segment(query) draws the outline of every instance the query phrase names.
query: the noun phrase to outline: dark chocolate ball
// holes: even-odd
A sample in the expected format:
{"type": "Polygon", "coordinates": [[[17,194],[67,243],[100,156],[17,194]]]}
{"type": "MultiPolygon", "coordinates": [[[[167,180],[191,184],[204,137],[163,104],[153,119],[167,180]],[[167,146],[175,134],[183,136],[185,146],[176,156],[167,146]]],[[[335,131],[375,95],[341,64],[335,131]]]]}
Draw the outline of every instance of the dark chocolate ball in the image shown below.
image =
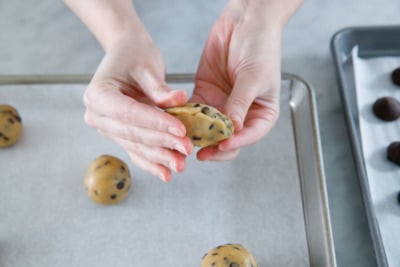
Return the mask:
{"type": "Polygon", "coordinates": [[[388,146],[387,151],[387,159],[392,162],[398,165],[400,165],[400,143],[398,140],[397,142],[393,142],[388,146]]]}
{"type": "Polygon", "coordinates": [[[396,99],[392,97],[383,97],[378,99],[377,99],[373,105],[373,111],[376,116],[381,119],[385,121],[393,121],[399,118],[400,114],[400,102],[396,99]]]}
{"type": "Polygon", "coordinates": [[[394,69],[391,74],[391,79],[394,84],[400,86],[400,67],[399,67],[395,69],[394,69]]]}

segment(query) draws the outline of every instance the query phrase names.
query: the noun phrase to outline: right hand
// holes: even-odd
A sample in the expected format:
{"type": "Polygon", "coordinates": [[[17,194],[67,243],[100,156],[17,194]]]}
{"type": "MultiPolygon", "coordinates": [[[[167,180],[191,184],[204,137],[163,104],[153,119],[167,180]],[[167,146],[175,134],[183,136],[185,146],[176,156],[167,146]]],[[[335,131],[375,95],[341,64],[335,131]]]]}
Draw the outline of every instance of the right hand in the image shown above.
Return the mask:
{"type": "Polygon", "coordinates": [[[85,118],[86,123],[95,128],[102,134],[113,140],[126,150],[134,164],[146,171],[161,178],[164,182],[170,181],[172,174],[171,170],[181,172],[185,169],[186,156],[193,152],[193,146],[189,138],[185,136],[186,131],[184,126],[181,122],[160,109],[181,105],[185,103],[187,99],[186,92],[179,90],[171,91],[165,81],[165,71],[164,62],[160,52],[155,46],[147,33],[129,33],[116,40],[109,46],[103,59],[84,94],[84,102],[86,107],[85,118]]]}

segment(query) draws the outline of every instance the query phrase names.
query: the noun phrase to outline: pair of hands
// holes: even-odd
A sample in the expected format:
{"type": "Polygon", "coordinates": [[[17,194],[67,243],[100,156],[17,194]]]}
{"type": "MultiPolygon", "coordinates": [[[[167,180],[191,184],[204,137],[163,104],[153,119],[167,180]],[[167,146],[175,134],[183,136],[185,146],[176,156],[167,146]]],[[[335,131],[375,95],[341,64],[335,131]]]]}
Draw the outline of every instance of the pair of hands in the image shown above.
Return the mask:
{"type": "Polygon", "coordinates": [[[160,109],[181,105],[188,101],[209,104],[219,109],[234,121],[235,133],[231,138],[222,142],[218,146],[199,149],[197,156],[198,160],[223,161],[235,158],[241,148],[255,143],[265,136],[274,125],[279,115],[280,75],[280,39],[283,23],[260,23],[260,19],[248,15],[246,8],[238,8],[234,5],[228,5],[210,32],[199,63],[193,94],[189,99],[184,91],[170,89],[165,80],[165,65],[161,54],[145,30],[134,34],[123,34],[109,46],[103,59],[84,95],[84,101],[87,108],[85,115],[85,122],[123,147],[137,166],[165,181],[170,181],[173,172],[184,172],[186,158],[194,149],[190,139],[185,136],[185,127],[181,122],[160,109]]]}

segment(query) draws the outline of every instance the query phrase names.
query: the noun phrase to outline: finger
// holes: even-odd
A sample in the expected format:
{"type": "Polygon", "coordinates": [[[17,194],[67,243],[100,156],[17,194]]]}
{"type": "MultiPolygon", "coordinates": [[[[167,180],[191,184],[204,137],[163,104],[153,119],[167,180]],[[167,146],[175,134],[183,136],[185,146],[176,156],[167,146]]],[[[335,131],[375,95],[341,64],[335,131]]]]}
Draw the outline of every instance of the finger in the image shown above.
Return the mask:
{"type": "MultiPolygon", "coordinates": [[[[117,88],[109,87],[105,89],[97,89],[93,87],[89,87],[84,97],[87,108],[91,113],[101,114],[105,114],[109,117],[124,123],[156,130],[164,132],[168,132],[176,136],[181,137],[185,136],[186,130],[184,125],[180,121],[166,113],[146,104],[141,103],[121,93],[121,91],[117,88]]],[[[95,122],[91,120],[85,119],[89,125],[93,125],[95,122]]]]}
{"type": "Polygon", "coordinates": [[[251,119],[247,122],[245,122],[244,128],[240,131],[235,133],[232,137],[221,142],[218,146],[219,149],[223,151],[227,151],[240,148],[257,143],[259,141],[274,127],[279,116],[279,103],[275,102],[277,103],[271,104],[267,107],[263,107],[259,110],[255,111],[251,111],[251,116],[255,116],[256,118],[251,119]]]}
{"type": "Polygon", "coordinates": [[[135,164],[144,170],[163,179],[163,180],[168,181],[168,173],[171,169],[178,173],[183,172],[186,164],[185,160],[185,156],[175,151],[170,150],[156,147],[152,147],[137,143],[130,142],[119,138],[115,137],[103,132],[104,135],[114,140],[126,150],[127,150],[135,164]]]}
{"type": "Polygon", "coordinates": [[[227,151],[222,151],[218,149],[218,147],[214,146],[216,147],[208,147],[200,149],[197,154],[197,159],[201,161],[224,161],[231,160],[235,158],[236,158],[240,151],[239,149],[235,149],[227,151]]]}
{"type": "Polygon", "coordinates": [[[190,155],[193,151],[193,145],[190,139],[186,136],[181,138],[171,134],[164,132],[159,132],[154,130],[141,127],[138,127],[116,121],[107,117],[101,116],[90,112],[86,112],[85,116],[85,120],[89,123],[94,127],[108,133],[110,136],[114,136],[124,140],[130,141],[136,143],[141,143],[141,144],[154,146],[163,147],[171,149],[176,150],[185,155],[190,155]]]}
{"type": "Polygon", "coordinates": [[[143,170],[155,176],[159,177],[162,181],[166,182],[170,182],[172,177],[172,173],[171,173],[170,169],[160,164],[154,163],[146,160],[136,153],[132,152],[128,152],[128,154],[134,164],[143,170]]]}
{"type": "Polygon", "coordinates": [[[159,107],[164,108],[182,105],[186,102],[187,98],[186,92],[182,90],[177,90],[171,91],[165,80],[164,74],[158,74],[144,67],[138,67],[134,68],[131,72],[133,79],[137,82],[139,86],[148,97],[159,107]]]}
{"type": "Polygon", "coordinates": [[[239,74],[237,78],[235,79],[234,86],[230,95],[228,98],[224,108],[224,111],[227,116],[232,119],[236,131],[240,131],[243,127],[244,121],[247,115],[247,113],[252,103],[257,96],[260,89],[260,85],[252,75],[246,74],[239,74]]]}

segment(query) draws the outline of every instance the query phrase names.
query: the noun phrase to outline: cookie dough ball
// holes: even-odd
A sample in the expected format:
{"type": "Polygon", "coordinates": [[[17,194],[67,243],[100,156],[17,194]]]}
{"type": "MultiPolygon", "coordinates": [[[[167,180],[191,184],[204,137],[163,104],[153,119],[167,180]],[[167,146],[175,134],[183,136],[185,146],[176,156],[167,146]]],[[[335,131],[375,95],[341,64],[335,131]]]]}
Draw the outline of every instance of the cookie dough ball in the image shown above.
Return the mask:
{"type": "Polygon", "coordinates": [[[183,106],[175,107],[166,109],[166,112],[174,116],[184,124],[186,128],[186,135],[190,138],[195,146],[204,147],[216,145],[220,142],[230,137],[234,131],[233,123],[228,117],[215,108],[204,104],[188,103],[183,106]]]}
{"type": "Polygon", "coordinates": [[[398,119],[400,115],[400,102],[396,99],[392,97],[383,97],[376,100],[372,108],[375,115],[379,118],[385,121],[393,121],[398,119]]]}
{"type": "Polygon", "coordinates": [[[391,74],[391,79],[394,84],[398,86],[400,86],[400,67],[397,67],[399,68],[394,69],[391,74]]]}
{"type": "Polygon", "coordinates": [[[17,110],[13,107],[9,105],[0,105],[0,147],[5,147],[9,146],[13,144],[18,140],[20,136],[22,131],[22,127],[21,118],[17,110]]]}
{"type": "Polygon", "coordinates": [[[392,162],[398,165],[400,165],[400,142],[393,142],[388,146],[387,151],[387,159],[392,162]]]}
{"type": "Polygon", "coordinates": [[[126,164],[121,160],[115,157],[108,155],[103,155],[98,157],[90,163],[84,181],[85,188],[90,198],[95,202],[101,204],[109,205],[118,203],[126,198],[131,186],[131,181],[130,172],[126,164]]]}
{"type": "Polygon", "coordinates": [[[222,245],[212,249],[205,254],[202,258],[201,267],[258,267],[257,262],[253,256],[246,248],[239,244],[225,244],[227,245],[222,245]]]}

